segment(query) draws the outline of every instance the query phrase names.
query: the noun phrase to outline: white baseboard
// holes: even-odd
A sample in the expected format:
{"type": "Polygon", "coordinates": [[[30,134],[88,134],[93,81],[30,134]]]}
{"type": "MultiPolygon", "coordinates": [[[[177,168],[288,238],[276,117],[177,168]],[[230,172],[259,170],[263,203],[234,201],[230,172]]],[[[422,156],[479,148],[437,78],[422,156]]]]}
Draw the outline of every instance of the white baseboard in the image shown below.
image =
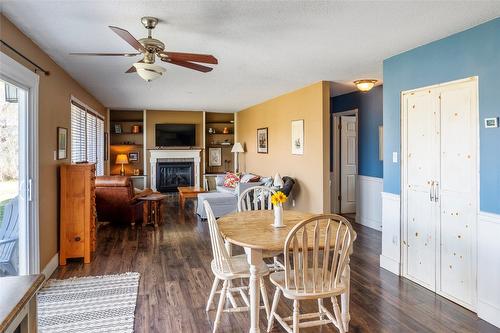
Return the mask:
{"type": "Polygon", "coordinates": [[[500,328],[500,308],[494,306],[490,304],[483,302],[480,300],[478,300],[477,307],[477,311],[478,317],[486,321],[495,326],[500,328]]]}
{"type": "Polygon", "coordinates": [[[380,267],[385,269],[396,275],[400,275],[400,264],[399,262],[387,257],[383,255],[380,255],[380,267]]]}
{"type": "Polygon", "coordinates": [[[477,242],[478,250],[477,293],[478,297],[477,304],[477,313],[479,317],[500,328],[500,282],[500,259],[499,255],[500,251],[500,243],[497,236],[500,235],[500,215],[481,211],[478,215],[478,244],[477,242]]]}
{"type": "Polygon", "coordinates": [[[381,194],[383,190],[383,179],[381,178],[359,175],[357,175],[357,182],[356,222],[363,225],[374,229],[380,231],[382,230],[382,205],[381,194]]]}
{"type": "Polygon", "coordinates": [[[41,273],[45,275],[45,278],[46,280],[50,278],[50,277],[53,273],[58,267],[59,259],[59,255],[57,252],[51,259],[47,265],[44,268],[41,273]]]}

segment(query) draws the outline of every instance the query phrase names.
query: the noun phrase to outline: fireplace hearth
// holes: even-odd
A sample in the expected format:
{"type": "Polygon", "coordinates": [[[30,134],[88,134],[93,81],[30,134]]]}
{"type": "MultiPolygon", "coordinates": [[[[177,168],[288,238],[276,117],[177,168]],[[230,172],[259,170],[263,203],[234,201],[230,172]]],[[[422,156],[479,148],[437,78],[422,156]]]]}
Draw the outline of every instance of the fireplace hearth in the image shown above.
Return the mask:
{"type": "Polygon", "coordinates": [[[156,187],[159,192],[176,192],[179,186],[194,186],[194,162],[159,162],[157,165],[157,182],[156,187]]]}

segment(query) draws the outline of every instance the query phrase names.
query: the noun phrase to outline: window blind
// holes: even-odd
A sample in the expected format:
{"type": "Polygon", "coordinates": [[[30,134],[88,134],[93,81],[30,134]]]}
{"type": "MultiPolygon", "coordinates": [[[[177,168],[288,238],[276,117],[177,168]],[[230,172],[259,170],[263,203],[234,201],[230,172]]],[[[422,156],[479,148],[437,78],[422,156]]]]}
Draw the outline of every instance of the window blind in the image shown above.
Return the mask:
{"type": "Polygon", "coordinates": [[[87,160],[86,151],[86,110],[78,105],[73,103],[71,105],[71,162],[74,163],[85,161],[87,160]]]}
{"type": "Polygon", "coordinates": [[[104,175],[104,122],[102,118],[98,116],[93,112],[73,101],[71,103],[71,162],[74,163],[83,162],[96,163],[96,176],[104,175]]]}

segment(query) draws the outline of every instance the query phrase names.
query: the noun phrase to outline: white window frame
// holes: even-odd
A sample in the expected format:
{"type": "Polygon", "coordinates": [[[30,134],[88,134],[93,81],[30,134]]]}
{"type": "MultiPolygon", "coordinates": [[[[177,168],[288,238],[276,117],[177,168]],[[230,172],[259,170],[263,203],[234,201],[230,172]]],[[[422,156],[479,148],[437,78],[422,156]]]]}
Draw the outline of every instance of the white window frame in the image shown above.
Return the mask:
{"type": "Polygon", "coordinates": [[[20,143],[24,142],[26,147],[24,154],[20,155],[20,167],[23,166],[23,170],[20,170],[20,213],[23,219],[26,223],[20,223],[19,228],[19,275],[40,273],[39,221],[39,157],[38,152],[39,148],[38,133],[38,102],[39,76],[2,52],[0,52],[0,77],[1,79],[27,91],[27,97],[24,102],[26,103],[26,114],[20,114],[20,143]]]}
{"type": "MultiPolygon", "coordinates": [[[[97,162],[98,158],[97,154],[98,150],[98,139],[97,137],[98,133],[97,129],[98,119],[103,120],[103,136],[102,140],[104,140],[104,135],[105,129],[104,122],[105,118],[100,114],[90,107],[72,95],[70,98],[70,107],[71,109],[72,103],[76,104],[84,109],[86,113],[85,128],[85,159],[89,158],[88,157],[87,136],[87,118],[89,114],[90,114],[96,117],[96,164],[96,175],[99,175],[98,172],[97,162]]],[[[104,150],[103,148],[103,153],[101,157],[102,169],[104,176],[105,165],[105,161],[104,150]]],[[[70,140],[72,143],[72,134],[73,136],[71,125],[71,119],[70,120],[70,140]]],[[[71,144],[71,148],[70,155],[72,161],[72,150],[73,148],[71,144]]]]}

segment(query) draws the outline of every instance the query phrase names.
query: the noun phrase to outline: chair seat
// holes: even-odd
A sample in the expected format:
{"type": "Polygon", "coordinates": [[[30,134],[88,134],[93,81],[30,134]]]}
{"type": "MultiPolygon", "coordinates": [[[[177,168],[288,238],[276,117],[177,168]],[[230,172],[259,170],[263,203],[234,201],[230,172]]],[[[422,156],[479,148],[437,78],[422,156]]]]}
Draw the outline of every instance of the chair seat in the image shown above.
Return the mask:
{"type": "MultiPolygon", "coordinates": [[[[229,259],[232,271],[229,270],[229,266],[225,263],[223,271],[217,269],[215,264],[215,260],[212,260],[211,267],[213,272],[218,278],[223,279],[246,278],[250,278],[250,267],[247,261],[247,258],[245,254],[233,256],[229,259]]],[[[257,274],[260,275],[269,275],[269,270],[267,266],[264,261],[260,261],[262,262],[257,266],[258,271],[257,274]]]]}
{"type": "Polygon", "coordinates": [[[344,283],[338,284],[336,288],[328,289],[325,287],[322,292],[322,286],[323,280],[321,274],[317,273],[315,284],[316,284],[316,292],[313,292],[313,283],[312,278],[313,270],[308,268],[309,279],[306,288],[308,292],[304,292],[302,281],[302,275],[299,282],[300,285],[298,290],[295,289],[294,272],[292,269],[290,272],[290,282],[289,289],[286,288],[285,277],[285,272],[283,271],[275,272],[270,275],[270,280],[274,285],[282,290],[284,296],[290,299],[298,300],[302,299],[323,298],[332,297],[344,293],[346,289],[344,283]]]}

